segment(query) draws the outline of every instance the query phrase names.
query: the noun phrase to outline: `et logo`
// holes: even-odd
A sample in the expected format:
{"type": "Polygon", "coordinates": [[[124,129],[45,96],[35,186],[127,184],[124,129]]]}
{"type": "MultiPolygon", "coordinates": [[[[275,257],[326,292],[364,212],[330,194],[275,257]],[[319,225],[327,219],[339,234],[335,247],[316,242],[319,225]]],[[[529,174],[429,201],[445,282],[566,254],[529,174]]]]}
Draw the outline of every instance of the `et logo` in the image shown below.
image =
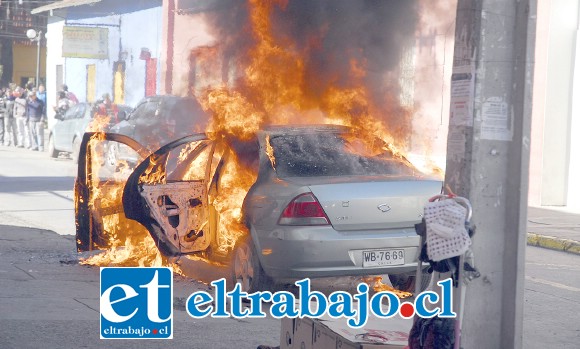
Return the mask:
{"type": "Polygon", "coordinates": [[[171,268],[122,268],[106,267],[100,269],[100,339],[141,339],[146,338],[169,339],[173,338],[173,277],[171,268]]]}

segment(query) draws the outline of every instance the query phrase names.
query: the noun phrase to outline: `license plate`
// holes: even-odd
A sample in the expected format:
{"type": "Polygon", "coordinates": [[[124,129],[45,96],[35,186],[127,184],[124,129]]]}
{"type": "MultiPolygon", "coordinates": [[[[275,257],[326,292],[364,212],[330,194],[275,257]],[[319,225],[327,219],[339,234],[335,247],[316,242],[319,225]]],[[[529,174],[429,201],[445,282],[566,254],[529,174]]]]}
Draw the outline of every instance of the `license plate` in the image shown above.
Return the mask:
{"type": "Polygon", "coordinates": [[[363,250],[363,267],[378,267],[392,265],[401,265],[405,264],[405,253],[404,249],[386,249],[382,250],[363,250]]]}

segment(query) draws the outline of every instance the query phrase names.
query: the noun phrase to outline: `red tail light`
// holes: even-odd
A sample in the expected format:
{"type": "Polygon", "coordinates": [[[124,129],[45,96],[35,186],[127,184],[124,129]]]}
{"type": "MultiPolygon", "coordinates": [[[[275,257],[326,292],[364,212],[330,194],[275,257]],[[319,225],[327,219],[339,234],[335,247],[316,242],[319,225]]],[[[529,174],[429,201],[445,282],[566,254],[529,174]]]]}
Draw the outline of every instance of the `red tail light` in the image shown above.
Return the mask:
{"type": "Polygon", "coordinates": [[[304,193],[294,198],[287,206],[284,210],[279,220],[279,225],[328,225],[329,221],[321,205],[312,193],[304,193]]]}

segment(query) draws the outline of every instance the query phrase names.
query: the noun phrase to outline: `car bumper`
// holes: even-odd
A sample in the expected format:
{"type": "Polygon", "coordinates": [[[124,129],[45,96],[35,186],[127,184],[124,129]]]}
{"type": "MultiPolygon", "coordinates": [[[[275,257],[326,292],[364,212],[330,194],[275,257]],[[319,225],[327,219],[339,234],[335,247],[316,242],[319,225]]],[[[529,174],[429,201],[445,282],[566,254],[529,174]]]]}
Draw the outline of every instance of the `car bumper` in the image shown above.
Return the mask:
{"type": "Polygon", "coordinates": [[[258,230],[252,231],[258,255],[264,271],[274,279],[299,279],[307,277],[355,276],[385,274],[396,274],[414,271],[417,265],[420,240],[413,228],[379,231],[336,231],[331,226],[309,227],[301,227],[283,226],[270,233],[262,233],[258,230]],[[386,249],[402,249],[405,253],[404,263],[397,265],[391,265],[376,267],[363,266],[363,251],[368,250],[382,251],[386,249]]]}

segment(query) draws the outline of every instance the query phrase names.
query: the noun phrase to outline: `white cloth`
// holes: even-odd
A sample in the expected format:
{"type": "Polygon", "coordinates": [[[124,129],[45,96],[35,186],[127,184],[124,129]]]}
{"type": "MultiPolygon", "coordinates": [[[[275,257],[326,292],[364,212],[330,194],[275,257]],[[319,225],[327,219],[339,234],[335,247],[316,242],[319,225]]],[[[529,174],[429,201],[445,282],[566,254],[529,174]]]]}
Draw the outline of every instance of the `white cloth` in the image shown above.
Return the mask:
{"type": "Polygon", "coordinates": [[[467,209],[452,199],[443,200],[427,203],[424,209],[424,214],[427,230],[426,235],[427,253],[429,258],[434,261],[439,261],[464,254],[469,248],[471,244],[471,240],[466,229],[465,224],[467,209]]]}

